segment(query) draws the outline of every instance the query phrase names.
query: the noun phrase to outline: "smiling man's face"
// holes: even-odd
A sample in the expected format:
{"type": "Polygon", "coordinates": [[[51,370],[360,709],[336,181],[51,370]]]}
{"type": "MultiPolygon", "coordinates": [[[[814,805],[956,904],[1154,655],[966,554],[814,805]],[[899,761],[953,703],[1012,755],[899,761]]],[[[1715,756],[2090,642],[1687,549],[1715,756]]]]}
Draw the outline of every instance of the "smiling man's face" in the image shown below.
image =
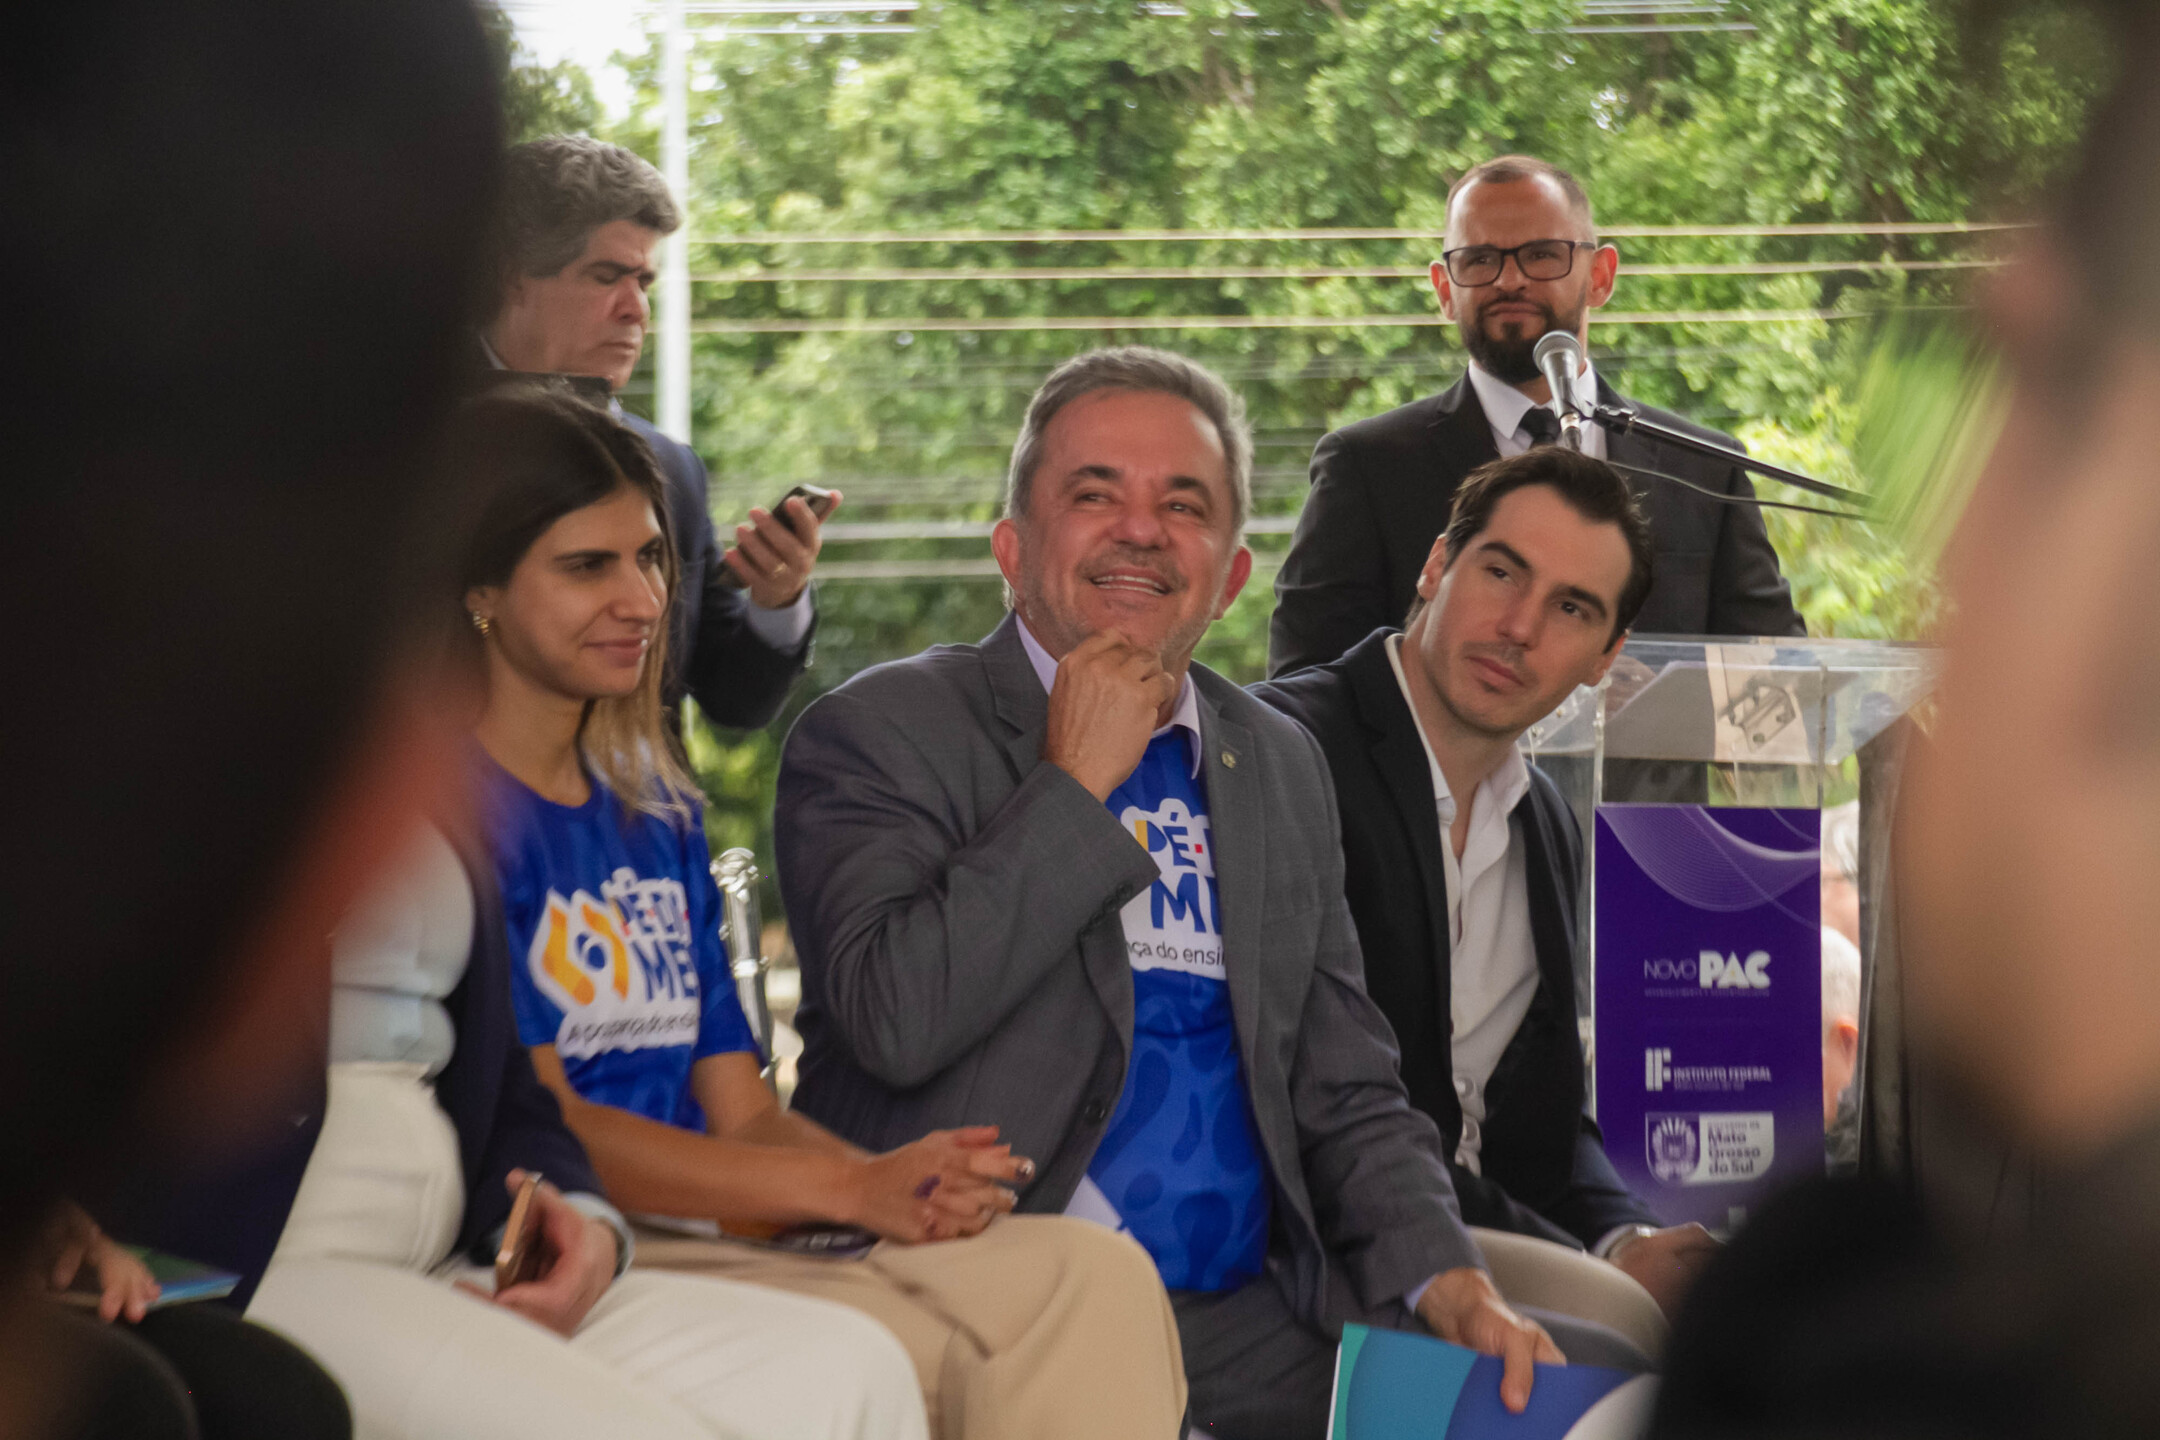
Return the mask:
{"type": "Polygon", "coordinates": [[[1113,629],[1135,644],[1158,653],[1166,670],[1181,675],[1198,641],[1238,594],[1250,572],[1251,555],[1235,536],[1234,498],[1224,446],[1212,423],[1189,401],[1159,392],[1100,390],[1085,395],[1060,409],[1045,431],[1042,457],[1030,481],[1026,515],[999,521],[992,544],[1021,617],[1048,652],[1057,659],[1092,634],[1113,629]]]}

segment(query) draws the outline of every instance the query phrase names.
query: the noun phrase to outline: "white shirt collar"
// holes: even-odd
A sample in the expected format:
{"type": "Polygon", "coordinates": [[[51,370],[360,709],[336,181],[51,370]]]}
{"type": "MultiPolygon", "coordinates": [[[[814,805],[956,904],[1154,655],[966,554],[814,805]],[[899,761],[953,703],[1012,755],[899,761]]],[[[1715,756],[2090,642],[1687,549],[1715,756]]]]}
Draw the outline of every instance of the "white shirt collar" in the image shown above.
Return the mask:
{"type": "MultiPolygon", "coordinates": [[[[1444,823],[1452,825],[1456,812],[1456,803],[1421,723],[1417,723],[1417,711],[1400,657],[1403,634],[1398,632],[1386,637],[1385,648],[1400,689],[1408,705],[1429,765],[1431,783],[1444,823]]],[[[1481,785],[1479,793],[1483,800],[1497,807],[1495,814],[1509,816],[1526,794],[1530,784],[1529,770],[1520,750],[1511,745],[1506,759],[1481,785]]]]}
{"type": "MultiPolygon", "coordinates": [[[[1520,429],[1523,416],[1537,404],[1512,385],[1499,379],[1472,361],[1468,370],[1469,379],[1488,421],[1499,436],[1510,436],[1520,429]]],[[[1585,393],[1594,396],[1598,393],[1594,363],[1586,352],[1582,377],[1585,393]]]]}
{"type": "MultiPolygon", "coordinates": [[[[1151,738],[1159,737],[1173,728],[1187,731],[1191,761],[1190,775],[1199,775],[1202,741],[1195,689],[1189,669],[1182,681],[1176,704],[1168,724],[1157,729],[1151,738]]],[[[1014,619],[1028,658],[1046,693],[1052,689],[1058,664],[1038,642],[1025,622],[1015,613],[1014,619]]]]}

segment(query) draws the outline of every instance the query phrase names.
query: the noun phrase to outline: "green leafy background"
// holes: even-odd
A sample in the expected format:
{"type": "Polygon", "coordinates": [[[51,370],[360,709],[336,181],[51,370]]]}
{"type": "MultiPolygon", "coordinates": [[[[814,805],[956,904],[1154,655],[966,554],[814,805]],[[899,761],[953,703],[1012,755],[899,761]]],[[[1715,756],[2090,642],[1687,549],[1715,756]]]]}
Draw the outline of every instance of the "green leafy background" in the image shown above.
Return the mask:
{"type": "MultiPolygon", "coordinates": [[[[726,523],[804,479],[847,489],[846,520],[990,520],[1020,409],[1049,366],[1086,345],[1134,339],[1176,347],[1220,369],[1247,397],[1257,434],[1258,515],[1294,516],[1312,443],[1329,428],[1435,391],[1463,366],[1452,332],[1434,327],[742,333],[744,321],[1431,315],[1423,278],[1137,278],[1112,268],[1426,266],[1434,240],[803,243],[708,244],[715,236],[1359,226],[1439,229],[1448,181],[1488,154],[1525,149],[1571,168],[1589,184],[1603,225],[1773,225],[2012,221],[2031,213],[2108,74],[2108,56],[2073,7],[2027,6],[2015,20],[1985,25],[1948,0],[1748,0],[1711,16],[1734,29],[1575,34],[1594,21],[1568,0],[1192,0],[1177,4],[926,0],[905,34],[702,38],[692,51],[690,224],[695,287],[694,442],[712,470],[714,515],[726,523]],[[816,271],[1044,267],[1094,271],[1074,278],[818,278],[816,271]]],[[[1844,319],[1592,325],[1601,370],[1632,395],[1738,433],[1756,453],[1885,498],[1876,526],[1770,511],[1769,529],[1812,631],[1855,638],[1926,636],[1940,606],[1928,570],[1982,427],[1990,375],[1967,318],[1973,290],[2010,237],[1989,234],[1627,237],[1616,312],[1829,311],[1844,319]],[[1779,274],[1648,274],[1627,267],[1796,263],[1918,266],[1779,274]]],[[[692,736],[714,844],[769,847],[778,742],[801,705],[866,664],[986,633],[1003,610],[993,579],[828,580],[813,671],[770,732],[692,736]]],[[[500,25],[514,133],[591,129],[658,160],[659,41],[615,57],[635,88],[632,114],[608,118],[575,65],[534,66],[500,25]]],[[[1261,673],[1272,567],[1286,536],[1260,535],[1257,580],[1207,639],[1200,658],[1242,681],[1261,673]]],[[[982,560],[981,539],[833,543],[828,562],[982,560]]],[[[625,403],[650,408],[649,356],[625,403]]]]}

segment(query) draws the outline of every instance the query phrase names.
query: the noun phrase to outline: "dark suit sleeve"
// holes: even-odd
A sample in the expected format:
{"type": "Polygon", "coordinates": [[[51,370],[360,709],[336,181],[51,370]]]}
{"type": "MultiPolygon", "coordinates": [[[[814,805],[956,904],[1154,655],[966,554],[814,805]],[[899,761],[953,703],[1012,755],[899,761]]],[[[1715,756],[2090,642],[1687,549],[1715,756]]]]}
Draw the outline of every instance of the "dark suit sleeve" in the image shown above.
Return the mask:
{"type": "Polygon", "coordinates": [[[556,1188],[566,1193],[605,1194],[583,1146],[564,1121],[556,1097],[538,1080],[525,1047],[513,1041],[506,1049],[498,1111],[479,1165],[480,1191],[468,1197],[461,1237],[474,1259],[484,1261],[496,1234],[507,1221],[510,1199],[505,1179],[512,1169],[538,1170],[556,1188]]]}
{"type": "Polygon", "coordinates": [[[708,517],[705,522],[706,543],[714,547],[701,595],[696,641],[683,669],[683,680],[704,714],[716,724],[735,729],[761,729],[777,717],[795,680],[807,668],[816,625],[797,648],[777,651],[749,626],[750,601],[746,592],[718,583],[724,570],[708,517]]]}
{"type": "Polygon", "coordinates": [[[1484,1265],[1465,1227],[1432,1119],[1409,1104],[1401,1082],[1392,1030],[1364,987],[1362,958],[1345,896],[1336,798],[1317,742],[1300,730],[1324,808],[1322,837],[1312,853],[1324,915],[1292,1061],[1289,1090],[1315,1222],[1325,1245],[1368,1307],[1394,1300],[1449,1269],[1484,1265]]]}
{"type": "Polygon", "coordinates": [[[735,729],[755,729],[770,724],[779,713],[796,678],[807,668],[815,626],[798,647],[777,651],[748,625],[751,602],[746,592],[721,583],[727,572],[708,508],[709,477],[701,459],[685,445],[672,445],[669,462],[675,482],[695,501],[676,510],[684,574],[703,577],[697,593],[685,595],[684,602],[698,607],[694,644],[680,662],[680,679],[706,716],[716,724],[735,729]]]}
{"type": "Polygon", "coordinates": [[[1546,1211],[1547,1216],[1587,1247],[1593,1247],[1611,1230],[1630,1224],[1660,1225],[1664,1222],[1636,1195],[1628,1189],[1611,1164],[1595,1121],[1584,1115],[1576,1135],[1573,1177],[1567,1190],[1546,1211]]]}
{"type": "MultiPolygon", "coordinates": [[[[1578,1112],[1569,1180],[1565,1188],[1539,1211],[1548,1228],[1556,1227],[1587,1249],[1593,1247],[1609,1232],[1623,1225],[1663,1223],[1623,1182],[1607,1157],[1599,1128],[1589,1114],[1578,1112]]],[[[1559,903],[1566,906],[1579,891],[1584,847],[1578,819],[1542,772],[1533,772],[1541,801],[1535,813],[1549,817],[1549,824],[1538,828],[1551,836],[1551,859],[1557,880],[1559,903]]],[[[1496,1227],[1532,1235],[1545,1233],[1509,1224],[1496,1227]]],[[[1470,1198],[1466,1191],[1464,1201],[1466,1217],[1470,1214],[1470,1198]]],[[[1759,513],[1751,509],[1747,513],[1759,522],[1759,513]]],[[[1512,1198],[1502,1196],[1508,1205],[1517,1205],[1512,1198]]]]}
{"type": "Polygon", "coordinates": [[[1271,679],[1337,659],[1377,627],[1396,623],[1402,617],[1387,615],[1387,595],[1380,524],[1355,447],[1338,430],[1323,437],[1315,448],[1310,467],[1311,487],[1288,553],[1275,581],[1277,604],[1270,623],[1268,675],[1271,679]]]}
{"type": "MultiPolygon", "coordinates": [[[[1711,565],[1709,634],[1770,637],[1805,636],[1806,630],[1767,534],[1762,511],[1752,504],[1719,505],[1724,515],[1711,565]]],[[[1755,490],[1746,472],[1734,466],[1727,473],[1726,494],[1753,500],[1755,490]]],[[[1735,449],[1744,449],[1736,439],[1720,436],[1735,449]]]]}
{"type": "Polygon", "coordinates": [[[510,1200],[504,1180],[512,1168],[538,1170],[561,1191],[603,1193],[583,1145],[567,1126],[554,1095],[537,1078],[525,1048],[517,1039],[512,1010],[509,949],[501,901],[491,867],[469,853],[464,857],[474,890],[476,914],[474,938],[464,977],[445,1003],[458,1037],[451,1061],[436,1081],[437,1098],[458,1128],[469,1190],[458,1243],[476,1258],[507,1219],[510,1200]]]}
{"type": "Polygon", "coordinates": [[[1448,1166],[1465,1225],[1540,1238],[1571,1249],[1587,1248],[1587,1244],[1571,1232],[1517,1200],[1493,1179],[1471,1173],[1451,1161],[1448,1166]]]}

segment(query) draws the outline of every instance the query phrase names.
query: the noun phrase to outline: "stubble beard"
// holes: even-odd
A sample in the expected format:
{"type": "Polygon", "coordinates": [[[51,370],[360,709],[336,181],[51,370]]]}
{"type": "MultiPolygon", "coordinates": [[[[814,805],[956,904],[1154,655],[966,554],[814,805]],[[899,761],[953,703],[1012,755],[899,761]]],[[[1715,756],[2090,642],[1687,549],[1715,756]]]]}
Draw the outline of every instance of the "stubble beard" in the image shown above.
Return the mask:
{"type": "Polygon", "coordinates": [[[1442,707],[1462,729],[1481,738],[1498,741],[1512,741],[1526,731],[1541,715],[1519,724],[1506,720],[1496,723],[1480,716],[1458,701],[1454,688],[1455,684],[1474,685],[1476,681],[1467,677],[1466,673],[1470,654],[1465,651],[1459,653],[1445,675],[1432,677],[1432,688],[1442,707]]]}
{"type": "Polygon", "coordinates": [[[1530,334],[1528,328],[1511,338],[1493,338],[1486,333],[1482,319],[1482,306],[1478,317],[1458,322],[1458,330],[1466,350],[1479,367],[1505,383],[1518,386],[1539,379],[1541,372],[1534,358],[1535,345],[1545,334],[1555,330],[1563,330],[1571,334],[1579,334],[1587,305],[1579,300],[1568,315],[1562,315],[1551,307],[1524,297],[1524,302],[1538,306],[1544,321],[1530,334]]]}

